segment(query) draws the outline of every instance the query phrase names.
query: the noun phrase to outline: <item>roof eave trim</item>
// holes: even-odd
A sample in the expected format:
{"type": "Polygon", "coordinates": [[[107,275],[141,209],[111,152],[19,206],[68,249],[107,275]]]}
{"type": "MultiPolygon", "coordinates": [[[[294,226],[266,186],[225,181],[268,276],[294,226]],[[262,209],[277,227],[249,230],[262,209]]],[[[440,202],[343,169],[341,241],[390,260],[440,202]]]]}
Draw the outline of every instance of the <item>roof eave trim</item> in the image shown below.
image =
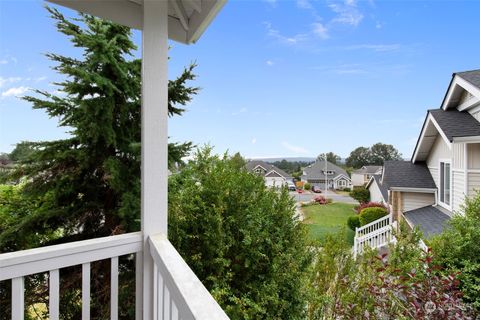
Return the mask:
{"type": "MultiPolygon", "coordinates": [[[[478,99],[480,99],[480,88],[474,85],[457,74],[454,74],[448,88],[444,98],[442,102],[441,109],[446,110],[450,109],[450,102],[452,95],[456,88],[456,87],[460,87],[473,95],[478,99]]],[[[472,105],[464,107],[458,111],[466,110],[479,104],[472,100],[472,105]]]]}
{"type": "Polygon", "coordinates": [[[430,112],[428,112],[422,127],[421,133],[417,141],[411,160],[412,163],[416,163],[418,159],[418,151],[421,144],[425,135],[426,126],[429,120],[430,121],[434,124],[434,125],[437,130],[437,131],[441,136],[449,148],[450,150],[451,148],[451,142],[445,134],[439,125],[430,112]]]}
{"type": "Polygon", "coordinates": [[[405,187],[390,187],[389,189],[392,191],[414,192],[419,193],[434,193],[438,190],[435,188],[431,188],[405,187]]]}

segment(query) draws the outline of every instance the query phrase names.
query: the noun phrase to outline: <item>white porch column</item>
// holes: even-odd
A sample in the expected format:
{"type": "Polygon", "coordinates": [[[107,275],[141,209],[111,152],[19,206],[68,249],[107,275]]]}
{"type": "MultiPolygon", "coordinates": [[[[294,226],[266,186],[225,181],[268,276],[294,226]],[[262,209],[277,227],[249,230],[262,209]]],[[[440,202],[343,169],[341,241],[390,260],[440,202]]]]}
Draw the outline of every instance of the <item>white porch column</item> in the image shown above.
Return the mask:
{"type": "Polygon", "coordinates": [[[153,300],[154,285],[153,266],[153,261],[150,255],[147,238],[151,235],[160,233],[167,234],[167,188],[168,134],[167,130],[168,108],[168,87],[167,70],[168,48],[168,2],[160,0],[145,0],[143,4],[142,76],[142,165],[141,226],[144,237],[143,266],[143,319],[148,320],[153,319],[153,309],[155,304],[153,300]]]}

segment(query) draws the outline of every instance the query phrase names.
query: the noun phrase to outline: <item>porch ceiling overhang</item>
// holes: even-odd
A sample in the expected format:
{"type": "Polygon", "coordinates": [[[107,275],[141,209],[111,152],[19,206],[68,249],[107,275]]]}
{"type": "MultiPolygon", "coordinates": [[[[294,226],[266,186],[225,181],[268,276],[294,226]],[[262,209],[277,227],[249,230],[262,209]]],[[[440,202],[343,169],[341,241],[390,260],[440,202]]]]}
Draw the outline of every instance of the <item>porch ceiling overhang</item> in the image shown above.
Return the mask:
{"type": "MultiPolygon", "coordinates": [[[[163,1],[168,1],[168,35],[170,39],[181,43],[188,44],[195,43],[200,37],[227,1],[225,0],[160,0],[163,1]]],[[[143,6],[144,0],[48,0],[49,2],[115,22],[136,29],[143,30],[143,6]]]]}

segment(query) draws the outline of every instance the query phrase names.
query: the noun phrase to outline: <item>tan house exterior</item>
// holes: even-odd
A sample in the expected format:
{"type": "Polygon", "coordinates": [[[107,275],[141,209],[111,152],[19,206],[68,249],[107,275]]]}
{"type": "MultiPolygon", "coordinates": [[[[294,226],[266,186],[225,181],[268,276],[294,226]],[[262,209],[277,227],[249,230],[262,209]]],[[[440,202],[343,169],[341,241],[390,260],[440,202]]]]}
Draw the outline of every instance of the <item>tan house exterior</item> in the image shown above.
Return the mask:
{"type": "Polygon", "coordinates": [[[410,161],[398,161],[386,162],[381,175],[377,175],[371,178],[367,185],[370,192],[372,201],[384,202],[389,205],[396,220],[405,220],[411,227],[418,226],[427,237],[441,231],[447,221],[453,214],[463,214],[462,207],[466,197],[470,197],[476,194],[476,190],[480,188],[480,70],[454,73],[440,108],[428,111],[412,157],[410,161]]]}

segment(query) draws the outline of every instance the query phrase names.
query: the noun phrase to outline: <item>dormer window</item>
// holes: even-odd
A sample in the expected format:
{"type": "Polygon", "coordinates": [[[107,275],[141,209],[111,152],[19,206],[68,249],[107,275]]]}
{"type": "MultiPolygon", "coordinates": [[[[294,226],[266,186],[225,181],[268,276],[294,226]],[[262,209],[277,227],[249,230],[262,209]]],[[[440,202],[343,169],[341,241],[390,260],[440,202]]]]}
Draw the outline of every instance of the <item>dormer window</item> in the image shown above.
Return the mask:
{"type": "MultiPolygon", "coordinates": [[[[329,175],[333,175],[334,173],[334,171],[328,170],[326,174],[329,175]]],[[[325,173],[325,171],[321,171],[323,172],[324,175],[325,173]]]]}

